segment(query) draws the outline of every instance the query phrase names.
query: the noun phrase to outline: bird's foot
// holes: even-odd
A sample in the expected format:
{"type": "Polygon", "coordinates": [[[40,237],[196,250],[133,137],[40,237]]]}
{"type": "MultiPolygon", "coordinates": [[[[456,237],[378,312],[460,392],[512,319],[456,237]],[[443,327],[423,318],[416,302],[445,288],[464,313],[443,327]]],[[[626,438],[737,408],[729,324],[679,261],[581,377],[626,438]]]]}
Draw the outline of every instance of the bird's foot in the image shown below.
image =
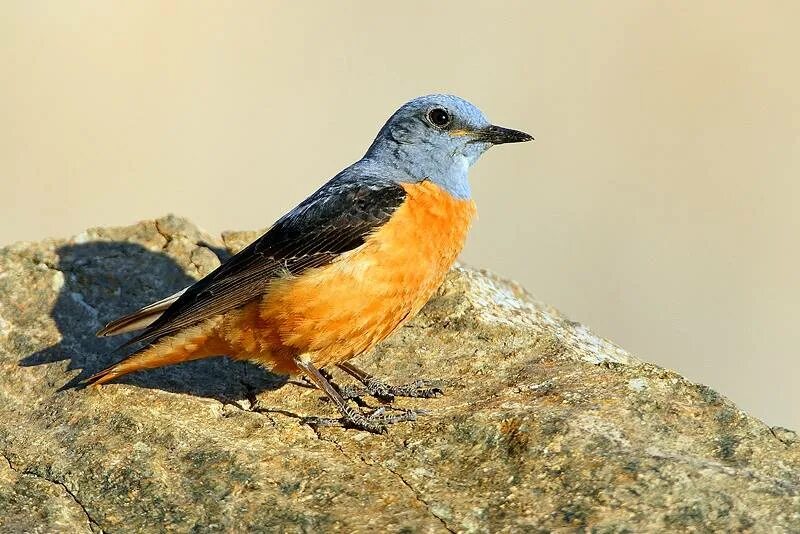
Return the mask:
{"type": "Polygon", "coordinates": [[[381,407],[367,414],[349,407],[344,411],[341,418],[307,417],[302,422],[312,426],[338,426],[357,429],[379,434],[387,433],[389,425],[396,423],[416,420],[417,416],[427,414],[425,410],[392,409],[388,412],[386,407],[381,407]]]}
{"type": "Polygon", "coordinates": [[[397,397],[424,398],[433,398],[442,395],[443,391],[439,382],[427,380],[417,380],[408,384],[398,385],[393,385],[387,384],[377,378],[370,376],[363,382],[365,387],[347,386],[339,386],[340,392],[345,399],[359,398],[365,395],[369,395],[383,402],[391,402],[397,397]]]}

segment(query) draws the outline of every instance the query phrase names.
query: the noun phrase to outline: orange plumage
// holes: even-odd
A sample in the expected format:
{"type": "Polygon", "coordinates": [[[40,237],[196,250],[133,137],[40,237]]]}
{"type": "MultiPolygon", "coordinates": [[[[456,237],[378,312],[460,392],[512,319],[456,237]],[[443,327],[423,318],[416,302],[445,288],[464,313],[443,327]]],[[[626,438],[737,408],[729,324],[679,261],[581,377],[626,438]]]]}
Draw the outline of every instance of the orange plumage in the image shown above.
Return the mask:
{"type": "Polygon", "coordinates": [[[341,255],[328,265],[310,269],[297,276],[289,275],[275,279],[261,298],[159,341],[128,359],[93,377],[95,384],[101,384],[133,371],[222,354],[238,359],[254,361],[279,373],[298,372],[294,358],[303,355],[319,368],[343,362],[372,348],[418,312],[441,283],[463,246],[475,209],[474,201],[455,198],[432,182],[426,181],[416,184],[402,184],[407,196],[388,222],[367,238],[363,245],[341,255]]]}

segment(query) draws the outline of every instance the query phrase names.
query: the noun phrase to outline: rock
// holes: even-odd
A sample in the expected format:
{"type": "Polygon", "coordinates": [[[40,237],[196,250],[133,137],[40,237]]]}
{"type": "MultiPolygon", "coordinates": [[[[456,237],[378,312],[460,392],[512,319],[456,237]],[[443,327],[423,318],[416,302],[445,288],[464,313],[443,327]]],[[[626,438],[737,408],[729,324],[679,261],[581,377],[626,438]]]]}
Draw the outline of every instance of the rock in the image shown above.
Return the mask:
{"type": "Polygon", "coordinates": [[[431,412],[414,423],[396,424],[385,437],[333,427],[312,428],[299,423],[302,416],[336,414],[319,392],[246,363],[217,358],[132,375],[99,391],[74,388],[78,381],[121,357],[110,352],[117,342],[92,335],[107,320],[178,290],[216,266],[225,246],[241,247],[253,234],[226,234],[224,241],[206,234],[182,219],[171,217],[123,228],[90,230],[73,239],[14,244],[0,253],[0,530],[37,532],[216,531],[468,532],[582,530],[597,532],[800,530],[800,447],[793,432],[764,425],[709,388],[692,383],[673,372],[641,361],[534,298],[517,285],[483,272],[457,266],[419,317],[357,363],[397,383],[423,377],[444,380],[447,395],[433,400],[401,400],[399,406],[425,408],[431,412]]]}

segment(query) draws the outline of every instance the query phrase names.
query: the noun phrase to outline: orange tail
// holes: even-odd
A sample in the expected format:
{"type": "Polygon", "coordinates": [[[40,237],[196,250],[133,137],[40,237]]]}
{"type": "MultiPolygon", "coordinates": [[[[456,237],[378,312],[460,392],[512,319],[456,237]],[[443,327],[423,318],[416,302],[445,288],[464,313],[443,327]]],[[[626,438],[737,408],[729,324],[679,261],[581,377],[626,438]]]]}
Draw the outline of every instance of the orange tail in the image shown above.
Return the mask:
{"type": "Polygon", "coordinates": [[[151,369],[173,364],[226,354],[228,347],[217,335],[217,326],[220,321],[215,318],[204,322],[158,342],[140,351],[96,374],[86,380],[84,384],[99,386],[126,374],[145,369],[151,369]]]}

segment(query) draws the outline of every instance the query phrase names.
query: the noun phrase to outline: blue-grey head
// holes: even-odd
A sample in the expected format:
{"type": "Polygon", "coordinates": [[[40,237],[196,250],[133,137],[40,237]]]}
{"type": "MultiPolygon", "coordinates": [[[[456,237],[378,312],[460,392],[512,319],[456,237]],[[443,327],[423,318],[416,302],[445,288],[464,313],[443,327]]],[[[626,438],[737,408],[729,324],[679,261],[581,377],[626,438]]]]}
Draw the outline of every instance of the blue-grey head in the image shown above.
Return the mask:
{"type": "Polygon", "coordinates": [[[380,131],[362,161],[372,167],[381,167],[381,172],[398,181],[412,182],[430,180],[460,198],[469,198],[470,190],[467,175],[469,168],[492,145],[529,141],[534,138],[528,133],[492,125],[479,109],[462,98],[450,95],[435,94],[417,98],[405,104],[394,113],[380,131]]]}

